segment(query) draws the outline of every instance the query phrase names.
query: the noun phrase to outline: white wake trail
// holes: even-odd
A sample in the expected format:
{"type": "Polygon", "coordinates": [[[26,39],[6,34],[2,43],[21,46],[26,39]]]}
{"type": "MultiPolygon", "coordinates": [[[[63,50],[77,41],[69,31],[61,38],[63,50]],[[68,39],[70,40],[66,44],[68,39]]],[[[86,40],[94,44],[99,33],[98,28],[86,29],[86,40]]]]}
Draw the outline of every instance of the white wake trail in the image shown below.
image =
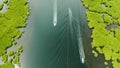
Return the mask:
{"type": "MultiPolygon", "coordinates": [[[[83,46],[82,39],[80,31],[80,28],[79,21],[77,21],[73,23],[78,23],[77,24],[77,28],[76,31],[78,43],[79,51],[80,58],[82,63],[84,64],[85,62],[85,57],[84,50],[83,46]]],[[[73,22],[73,17],[71,8],[68,8],[69,17],[70,27],[71,31],[71,35],[75,34],[73,33],[74,31],[73,30],[73,26],[72,22],[73,22]]]]}
{"type": "Polygon", "coordinates": [[[76,23],[78,23],[77,26],[78,24],[77,31],[77,36],[78,40],[79,52],[81,61],[84,65],[85,61],[85,57],[84,50],[83,46],[82,39],[80,31],[80,28],[79,21],[76,23]]]}
{"type": "Polygon", "coordinates": [[[72,12],[71,8],[68,8],[69,18],[70,29],[71,31],[71,35],[73,35],[73,30],[72,23],[73,19],[72,12]]]}
{"type": "Polygon", "coordinates": [[[53,10],[54,8],[53,15],[53,25],[56,26],[57,24],[57,0],[54,0],[54,6],[53,10]]]}

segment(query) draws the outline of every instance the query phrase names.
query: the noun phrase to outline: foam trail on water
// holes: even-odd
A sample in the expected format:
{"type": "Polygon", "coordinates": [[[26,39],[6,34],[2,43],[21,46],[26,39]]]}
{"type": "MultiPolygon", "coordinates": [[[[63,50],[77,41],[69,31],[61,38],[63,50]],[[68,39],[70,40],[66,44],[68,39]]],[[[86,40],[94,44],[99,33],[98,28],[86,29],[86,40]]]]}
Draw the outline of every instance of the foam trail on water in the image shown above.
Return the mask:
{"type": "Polygon", "coordinates": [[[57,24],[57,0],[54,0],[54,6],[53,10],[54,8],[53,15],[53,25],[56,26],[57,24]]]}
{"type": "MultiPolygon", "coordinates": [[[[70,28],[71,36],[73,36],[74,33],[73,32],[72,21],[73,21],[72,16],[73,18],[71,8],[68,8],[68,10],[69,22],[70,28]]],[[[68,66],[65,68],[70,68],[68,66]]],[[[70,37],[72,38],[74,37],[70,37]]],[[[68,64],[67,63],[67,65],[68,65],[68,64]]]]}
{"type": "Polygon", "coordinates": [[[71,26],[72,26],[72,19],[73,15],[72,17],[72,12],[71,8],[68,8],[69,18],[71,26]]]}
{"type": "Polygon", "coordinates": [[[80,57],[82,63],[84,64],[85,62],[85,57],[84,50],[83,46],[82,39],[80,31],[80,29],[79,20],[77,23],[78,28],[77,26],[77,32],[78,44],[80,57]]]}
{"type": "MultiPolygon", "coordinates": [[[[79,21],[75,21],[77,22],[73,22],[77,24],[77,29],[75,30],[76,32],[78,43],[79,51],[80,59],[83,64],[85,63],[85,57],[84,50],[83,46],[82,39],[80,31],[80,28],[79,21]]],[[[71,8],[68,8],[69,17],[70,27],[71,31],[71,35],[75,34],[73,33],[74,31],[72,21],[73,21],[73,17],[71,8]]]]}
{"type": "Polygon", "coordinates": [[[71,31],[71,35],[73,35],[73,30],[72,23],[73,19],[72,12],[71,8],[68,8],[69,18],[70,29],[71,31]]]}

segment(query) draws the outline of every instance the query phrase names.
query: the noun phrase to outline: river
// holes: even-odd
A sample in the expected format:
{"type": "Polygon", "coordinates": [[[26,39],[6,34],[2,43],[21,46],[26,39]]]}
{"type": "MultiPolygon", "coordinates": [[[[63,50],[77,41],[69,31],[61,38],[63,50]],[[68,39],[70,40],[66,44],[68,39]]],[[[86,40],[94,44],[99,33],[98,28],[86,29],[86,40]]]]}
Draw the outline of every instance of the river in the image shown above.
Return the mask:
{"type": "MultiPolygon", "coordinates": [[[[24,35],[23,36],[28,44],[26,44],[23,40],[24,44],[24,52],[22,58],[21,62],[24,65],[20,68],[87,68],[86,61],[87,61],[85,57],[85,63],[83,64],[80,59],[79,50],[77,42],[78,42],[76,38],[71,38],[70,32],[68,24],[69,24],[68,9],[69,8],[71,9],[73,18],[74,19],[73,23],[74,25],[74,22],[79,21],[81,34],[81,38],[83,43],[83,45],[82,45],[85,51],[85,55],[89,50],[89,48],[86,52],[86,47],[88,48],[90,44],[90,32],[87,26],[87,23],[85,15],[85,11],[86,11],[82,4],[80,0],[57,0],[57,18],[56,27],[53,22],[54,10],[54,0],[29,0],[30,10],[31,13],[28,20],[28,26],[26,27],[26,31],[24,35]]],[[[75,35],[74,37],[76,37],[75,35]]]]}

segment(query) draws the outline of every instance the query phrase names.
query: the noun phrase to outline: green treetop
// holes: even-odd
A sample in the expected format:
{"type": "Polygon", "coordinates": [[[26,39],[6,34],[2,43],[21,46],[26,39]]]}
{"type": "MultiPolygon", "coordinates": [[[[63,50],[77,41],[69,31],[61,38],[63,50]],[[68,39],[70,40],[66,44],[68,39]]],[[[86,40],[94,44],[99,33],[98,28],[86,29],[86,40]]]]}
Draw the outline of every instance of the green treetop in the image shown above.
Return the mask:
{"type": "Polygon", "coordinates": [[[105,67],[108,68],[109,64],[108,65],[107,60],[113,60],[111,61],[113,68],[120,68],[120,61],[119,63],[120,59],[120,0],[82,0],[82,2],[84,5],[87,10],[88,8],[88,11],[86,12],[88,23],[89,21],[88,25],[90,29],[91,28],[92,29],[92,33],[91,38],[93,39],[91,45],[92,43],[92,48],[94,48],[92,52],[92,54],[93,52],[96,58],[97,56],[97,54],[101,54],[104,55],[106,61],[103,63],[108,66],[105,67]],[[118,25],[113,27],[112,26],[112,25],[118,25]]]}
{"type": "Polygon", "coordinates": [[[29,12],[29,8],[27,0],[3,0],[3,4],[0,4],[0,9],[1,11],[4,7],[4,5],[7,5],[7,9],[3,12],[0,12],[0,57],[2,58],[2,62],[5,64],[0,64],[0,68],[14,68],[14,64],[18,64],[16,65],[20,66],[20,60],[19,62],[20,57],[19,57],[22,51],[23,51],[23,47],[21,45],[17,48],[16,49],[18,50],[8,51],[6,50],[8,49],[14,45],[17,45],[17,43],[15,39],[19,39],[21,36],[23,32],[24,31],[22,31],[18,28],[22,28],[26,26],[26,19],[28,18],[29,12]],[[8,59],[9,58],[11,59],[8,59]]]}

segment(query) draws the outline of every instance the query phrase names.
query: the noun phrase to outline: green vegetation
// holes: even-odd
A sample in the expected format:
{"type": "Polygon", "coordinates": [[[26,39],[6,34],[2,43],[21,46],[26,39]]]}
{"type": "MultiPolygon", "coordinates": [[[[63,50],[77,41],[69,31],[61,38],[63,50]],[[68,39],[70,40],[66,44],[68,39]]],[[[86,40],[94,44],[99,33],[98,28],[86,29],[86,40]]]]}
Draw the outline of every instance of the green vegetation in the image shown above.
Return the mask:
{"type": "Polygon", "coordinates": [[[8,1],[9,0],[2,0],[4,1],[2,2],[6,4],[8,1]]]}
{"type": "Polygon", "coordinates": [[[98,53],[97,52],[93,50],[92,52],[96,58],[98,55],[98,53]]]}
{"type": "Polygon", "coordinates": [[[22,45],[18,46],[17,50],[12,51],[8,52],[7,53],[7,49],[8,49],[14,45],[17,45],[17,43],[15,39],[19,39],[24,31],[22,31],[18,28],[24,28],[26,25],[26,21],[28,17],[29,13],[29,8],[27,0],[3,0],[3,4],[0,4],[0,10],[1,10],[5,7],[2,7],[6,4],[7,4],[7,8],[9,8],[4,12],[0,12],[0,57],[2,57],[2,60],[4,64],[0,64],[0,68],[14,68],[14,64],[16,64],[20,66],[20,57],[19,57],[23,50],[23,49],[22,45]],[[11,59],[8,59],[9,58],[11,59]]]}
{"type": "Polygon", "coordinates": [[[120,0],[82,0],[83,3],[86,9],[88,9],[88,11],[86,12],[88,23],[89,21],[88,25],[90,29],[91,27],[92,31],[92,35],[91,36],[92,40],[92,44],[91,42],[93,50],[92,53],[94,53],[95,58],[96,56],[97,58],[98,54],[100,54],[104,55],[105,59],[104,65],[105,63],[106,67],[107,68],[109,68],[109,62],[108,64],[107,60],[111,60],[111,61],[113,68],[120,68],[120,61],[119,63],[120,59],[120,7],[119,3],[120,5],[120,0]],[[112,25],[118,25],[119,27],[114,28],[112,27],[108,29],[107,28],[112,25]]]}
{"type": "Polygon", "coordinates": [[[4,5],[5,4],[0,4],[0,10],[2,10],[2,9],[4,5]]]}
{"type": "Polygon", "coordinates": [[[13,66],[12,61],[9,61],[4,64],[0,65],[0,68],[14,68],[14,64],[13,66]]]}
{"type": "Polygon", "coordinates": [[[108,63],[106,62],[103,63],[106,65],[108,65],[108,63]]]}
{"type": "Polygon", "coordinates": [[[17,52],[13,58],[13,63],[18,65],[19,67],[20,65],[19,59],[20,61],[19,56],[21,54],[18,53],[17,52]]]}
{"type": "Polygon", "coordinates": [[[18,52],[22,52],[23,50],[23,46],[21,45],[19,45],[18,50],[18,52]]]}
{"type": "Polygon", "coordinates": [[[8,56],[12,56],[16,53],[14,51],[10,51],[9,53],[8,51],[8,56]]]}

